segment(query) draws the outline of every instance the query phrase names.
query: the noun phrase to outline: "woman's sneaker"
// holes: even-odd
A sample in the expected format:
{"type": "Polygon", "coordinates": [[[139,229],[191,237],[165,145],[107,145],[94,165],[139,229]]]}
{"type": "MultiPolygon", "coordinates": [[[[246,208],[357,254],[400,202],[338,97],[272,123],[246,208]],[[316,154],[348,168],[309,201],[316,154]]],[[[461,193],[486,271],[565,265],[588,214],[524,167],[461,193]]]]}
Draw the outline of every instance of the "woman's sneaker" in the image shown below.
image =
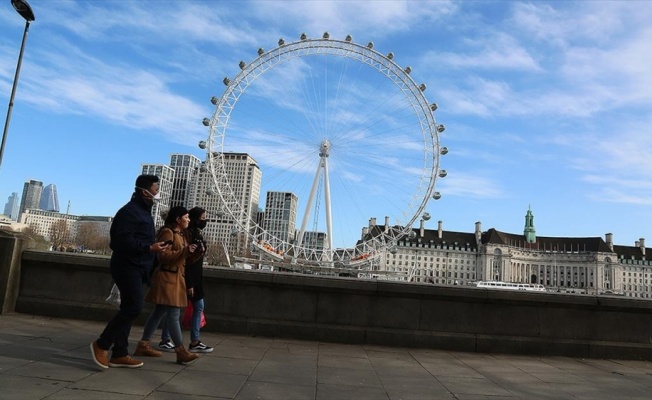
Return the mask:
{"type": "Polygon", "coordinates": [[[161,341],[158,345],[158,349],[162,351],[167,352],[174,353],[175,351],[174,344],[170,341],[161,341]]]}
{"type": "Polygon", "coordinates": [[[213,347],[208,346],[203,343],[201,341],[194,345],[192,343],[190,344],[188,349],[190,352],[197,353],[209,353],[213,351],[213,347]]]}

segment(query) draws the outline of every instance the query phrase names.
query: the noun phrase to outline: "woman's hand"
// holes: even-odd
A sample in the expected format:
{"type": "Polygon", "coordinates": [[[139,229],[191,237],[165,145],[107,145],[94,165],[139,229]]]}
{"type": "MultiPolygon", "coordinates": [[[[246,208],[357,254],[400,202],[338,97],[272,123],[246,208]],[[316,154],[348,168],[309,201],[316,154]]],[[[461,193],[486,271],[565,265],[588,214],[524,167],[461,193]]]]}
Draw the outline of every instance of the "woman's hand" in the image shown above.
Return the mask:
{"type": "Polygon", "coordinates": [[[188,244],[188,249],[190,253],[192,253],[196,250],[197,246],[196,244],[190,244],[189,246],[188,244]]]}

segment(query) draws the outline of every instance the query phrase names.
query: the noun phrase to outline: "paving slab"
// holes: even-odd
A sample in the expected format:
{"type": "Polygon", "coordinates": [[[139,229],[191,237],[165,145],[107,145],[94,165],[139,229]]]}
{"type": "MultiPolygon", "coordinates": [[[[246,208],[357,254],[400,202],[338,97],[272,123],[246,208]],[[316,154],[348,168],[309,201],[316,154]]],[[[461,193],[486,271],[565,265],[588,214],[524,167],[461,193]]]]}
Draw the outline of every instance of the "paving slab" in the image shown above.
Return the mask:
{"type": "MultiPolygon", "coordinates": [[[[174,353],[164,353],[161,357],[143,358],[145,365],[137,369],[113,368],[102,370],[91,361],[88,344],[97,338],[106,323],[90,321],[59,319],[12,313],[0,315],[0,398],[4,400],[106,400],[199,400],[203,399],[234,400],[359,400],[438,400],[553,400],[652,399],[652,362],[590,359],[453,352],[442,350],[347,344],[202,332],[202,341],[216,348],[189,365],[178,365],[174,353]]],[[[131,352],[142,333],[142,327],[134,326],[130,339],[131,352]]]]}

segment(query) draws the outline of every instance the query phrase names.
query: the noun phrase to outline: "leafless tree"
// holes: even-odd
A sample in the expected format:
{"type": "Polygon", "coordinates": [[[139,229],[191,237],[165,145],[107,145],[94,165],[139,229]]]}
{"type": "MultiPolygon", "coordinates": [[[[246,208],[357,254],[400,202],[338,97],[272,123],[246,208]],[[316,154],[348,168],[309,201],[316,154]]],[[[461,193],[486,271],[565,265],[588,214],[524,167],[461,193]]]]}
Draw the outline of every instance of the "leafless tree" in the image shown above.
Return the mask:
{"type": "Polygon", "coordinates": [[[26,244],[25,245],[26,248],[32,248],[40,250],[47,250],[50,248],[50,244],[43,236],[38,234],[34,226],[30,225],[21,231],[21,235],[26,244]]]}
{"type": "Polygon", "coordinates": [[[207,250],[204,256],[205,260],[209,265],[220,266],[228,266],[229,264],[227,259],[228,255],[227,255],[221,242],[212,242],[207,245],[207,250]]]}
{"type": "Polygon", "coordinates": [[[95,222],[82,222],[78,227],[75,242],[79,246],[80,246],[85,250],[96,250],[96,245],[99,239],[100,234],[100,230],[95,222]]]}
{"type": "Polygon", "coordinates": [[[63,250],[64,245],[70,243],[70,232],[67,221],[63,219],[59,219],[51,224],[50,229],[50,241],[52,244],[54,250],[63,250]]]}

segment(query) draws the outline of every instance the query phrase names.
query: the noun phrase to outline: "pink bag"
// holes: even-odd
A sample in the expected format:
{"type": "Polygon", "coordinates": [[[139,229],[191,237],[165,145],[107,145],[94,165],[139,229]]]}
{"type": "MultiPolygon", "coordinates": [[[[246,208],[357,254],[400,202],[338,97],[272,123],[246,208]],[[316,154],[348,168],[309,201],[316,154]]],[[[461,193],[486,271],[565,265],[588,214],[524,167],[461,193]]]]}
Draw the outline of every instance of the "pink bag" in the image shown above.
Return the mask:
{"type": "MultiPolygon", "coordinates": [[[[193,310],[193,306],[192,302],[189,301],[187,306],[185,309],[182,319],[182,327],[185,328],[190,328],[190,322],[192,318],[193,310]]],[[[206,321],[204,313],[202,311],[200,323],[200,328],[202,328],[206,325],[206,321]]]]}

